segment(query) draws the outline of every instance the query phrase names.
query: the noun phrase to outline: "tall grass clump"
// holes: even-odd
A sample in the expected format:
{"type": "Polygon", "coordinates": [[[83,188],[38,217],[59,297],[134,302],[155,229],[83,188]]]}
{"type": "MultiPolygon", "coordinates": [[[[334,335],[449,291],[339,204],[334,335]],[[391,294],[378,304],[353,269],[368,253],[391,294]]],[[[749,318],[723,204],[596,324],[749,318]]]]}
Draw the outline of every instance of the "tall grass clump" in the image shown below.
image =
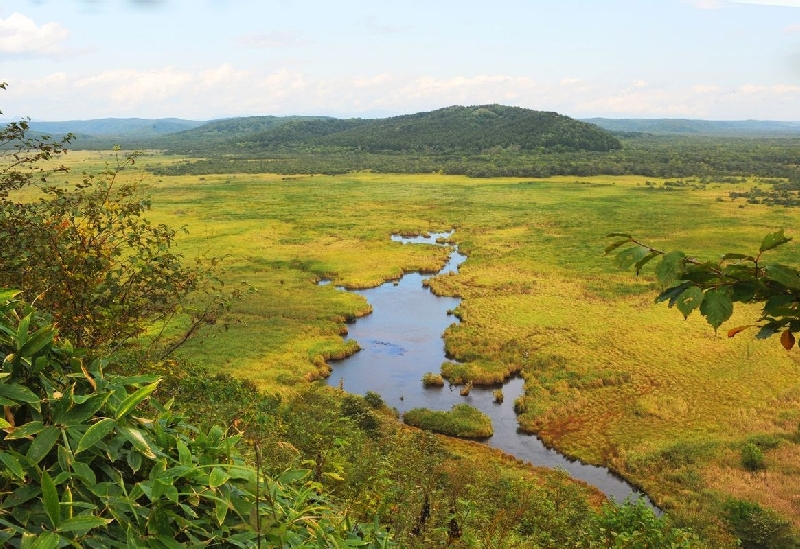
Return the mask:
{"type": "Polygon", "coordinates": [[[493,429],[490,417],[477,409],[467,404],[462,403],[453,406],[450,411],[436,411],[425,408],[417,408],[410,410],[403,415],[404,422],[409,425],[446,435],[464,438],[485,438],[493,435],[493,429]]]}

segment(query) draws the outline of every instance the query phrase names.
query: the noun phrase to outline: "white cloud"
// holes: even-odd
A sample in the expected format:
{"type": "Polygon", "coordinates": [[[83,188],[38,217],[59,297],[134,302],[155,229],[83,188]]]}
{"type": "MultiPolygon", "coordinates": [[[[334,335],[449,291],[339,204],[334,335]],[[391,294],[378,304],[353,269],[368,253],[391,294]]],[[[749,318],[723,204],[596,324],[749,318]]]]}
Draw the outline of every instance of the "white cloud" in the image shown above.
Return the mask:
{"type": "Polygon", "coordinates": [[[800,33],[800,24],[793,24],[784,28],[784,32],[788,34],[795,34],[800,33]]]}
{"type": "Polygon", "coordinates": [[[75,77],[59,71],[40,79],[14,82],[3,95],[3,110],[9,115],[28,115],[37,120],[55,120],[134,116],[147,118],[176,117],[205,120],[227,116],[313,114],[340,116],[372,116],[426,111],[455,104],[467,105],[501,103],[539,110],[554,111],[576,117],[683,117],[717,119],[763,119],[800,120],[800,86],[791,84],[767,84],[753,83],[733,88],[707,84],[687,85],[627,82],[612,83],[600,81],[570,79],[546,81],[500,74],[465,75],[443,78],[422,74],[385,72],[321,79],[287,67],[270,71],[244,70],[231,64],[222,64],[203,70],[191,70],[170,66],[150,71],[120,70],[75,77]]]}
{"type": "Polygon", "coordinates": [[[0,20],[0,52],[15,54],[42,54],[46,55],[63,53],[63,42],[69,37],[69,31],[53,21],[39,26],[31,19],[19,13],[12,13],[9,17],[0,20]]]}

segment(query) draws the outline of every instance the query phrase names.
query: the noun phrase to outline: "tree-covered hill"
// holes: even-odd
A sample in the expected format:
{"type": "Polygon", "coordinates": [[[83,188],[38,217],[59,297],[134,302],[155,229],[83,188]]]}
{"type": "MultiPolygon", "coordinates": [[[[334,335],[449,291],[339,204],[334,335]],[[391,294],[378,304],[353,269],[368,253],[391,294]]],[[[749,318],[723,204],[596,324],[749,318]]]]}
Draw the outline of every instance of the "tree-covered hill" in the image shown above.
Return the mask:
{"type": "Polygon", "coordinates": [[[563,115],[495,104],[469,107],[453,106],[433,111],[374,120],[321,120],[301,121],[291,125],[285,125],[241,142],[253,147],[329,146],[372,152],[395,151],[408,151],[442,153],[458,151],[477,152],[493,148],[530,150],[545,149],[606,151],[621,148],[620,142],[606,131],[594,125],[578,121],[563,115]]]}
{"type": "Polygon", "coordinates": [[[619,140],[598,126],[555,113],[494,104],[468,107],[454,106],[432,111],[380,119],[340,119],[322,116],[255,116],[218,120],[187,127],[165,121],[152,121],[148,124],[117,120],[65,123],[38,123],[34,130],[58,134],[69,132],[80,134],[74,148],[108,148],[108,136],[124,148],[157,148],[180,154],[242,153],[257,157],[263,151],[354,150],[364,152],[416,152],[425,154],[474,153],[491,150],[534,151],[608,151],[622,148],[619,140]]]}

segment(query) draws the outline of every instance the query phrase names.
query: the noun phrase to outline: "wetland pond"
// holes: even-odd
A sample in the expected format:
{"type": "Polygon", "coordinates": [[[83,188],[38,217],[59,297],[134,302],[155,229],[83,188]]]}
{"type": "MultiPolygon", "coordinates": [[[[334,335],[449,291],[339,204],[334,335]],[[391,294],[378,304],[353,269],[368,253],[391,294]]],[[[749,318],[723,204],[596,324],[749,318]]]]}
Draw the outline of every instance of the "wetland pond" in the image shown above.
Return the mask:
{"type": "MultiPolygon", "coordinates": [[[[442,336],[446,328],[458,320],[447,313],[458,306],[460,299],[452,297],[437,297],[422,284],[425,278],[457,271],[467,257],[454,248],[445,267],[435,275],[407,273],[398,281],[385,283],[378,287],[354,292],[366,297],[374,312],[349,325],[347,339],[355,339],[362,349],[347,359],[332,362],[333,370],[327,382],[334,387],[342,384],[347,392],[364,395],[368,390],[379,393],[388,405],[397,409],[401,414],[413,408],[423,407],[435,410],[449,410],[457,403],[467,403],[490,416],[495,434],[483,442],[534,465],[565,470],[570,476],[593,485],[617,502],[645,497],[632,486],[605,468],[574,461],[547,447],[536,436],[520,432],[512,403],[523,393],[523,380],[516,376],[503,385],[504,401],[500,404],[494,402],[493,388],[473,387],[468,396],[460,396],[459,387],[425,388],[421,380],[426,372],[440,373],[441,363],[446,361],[442,336]]],[[[436,244],[438,239],[450,237],[450,233],[432,233],[429,237],[404,238],[393,235],[392,240],[409,245],[420,243],[436,244]]]]}

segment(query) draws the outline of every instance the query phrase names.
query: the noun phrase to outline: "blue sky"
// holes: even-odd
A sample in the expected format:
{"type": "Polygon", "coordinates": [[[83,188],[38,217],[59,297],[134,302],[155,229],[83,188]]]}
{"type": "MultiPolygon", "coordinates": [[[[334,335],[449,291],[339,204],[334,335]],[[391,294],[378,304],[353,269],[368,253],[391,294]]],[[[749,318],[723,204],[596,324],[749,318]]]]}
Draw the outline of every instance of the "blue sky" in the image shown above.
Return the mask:
{"type": "Polygon", "coordinates": [[[0,0],[0,80],[10,85],[0,96],[3,118],[29,116],[35,120],[64,120],[115,117],[213,119],[227,116],[309,114],[373,117],[424,111],[455,104],[499,103],[562,113],[574,117],[800,120],[800,0],[531,0],[527,1],[375,0],[0,0]]]}

